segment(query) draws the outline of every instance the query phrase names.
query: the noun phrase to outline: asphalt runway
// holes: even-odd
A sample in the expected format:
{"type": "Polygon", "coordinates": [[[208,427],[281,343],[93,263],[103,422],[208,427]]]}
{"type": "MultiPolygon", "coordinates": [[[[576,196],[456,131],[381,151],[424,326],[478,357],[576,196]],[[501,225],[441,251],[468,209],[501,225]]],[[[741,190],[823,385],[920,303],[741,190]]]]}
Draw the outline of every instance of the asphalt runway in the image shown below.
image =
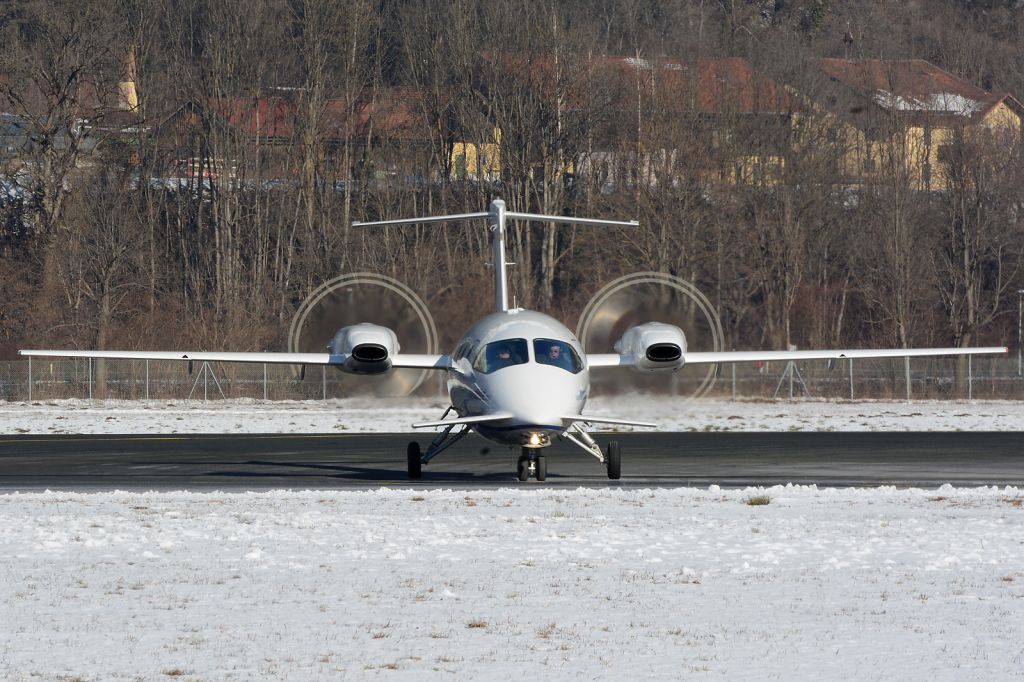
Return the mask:
{"type": "Polygon", "coordinates": [[[885,485],[935,487],[945,483],[961,486],[1002,485],[1024,486],[1024,434],[1013,432],[949,433],[637,433],[595,436],[602,445],[614,437],[621,443],[623,479],[610,482],[598,461],[569,443],[557,443],[547,450],[548,481],[519,483],[514,474],[518,451],[498,446],[473,435],[466,438],[426,466],[421,481],[409,481],[405,469],[405,450],[411,434],[311,435],[111,435],[0,436],[0,490],[181,490],[364,489],[385,486],[425,488],[556,487],[585,487],[764,486],[790,483],[840,487],[885,485]]]}

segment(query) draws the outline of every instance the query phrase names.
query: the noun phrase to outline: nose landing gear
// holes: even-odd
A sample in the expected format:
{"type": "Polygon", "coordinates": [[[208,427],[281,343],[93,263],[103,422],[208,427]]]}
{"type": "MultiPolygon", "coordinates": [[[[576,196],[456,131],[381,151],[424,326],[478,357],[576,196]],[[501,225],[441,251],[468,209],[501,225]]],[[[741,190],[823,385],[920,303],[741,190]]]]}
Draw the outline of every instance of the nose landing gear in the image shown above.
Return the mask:
{"type": "Polygon", "coordinates": [[[541,449],[523,447],[517,465],[517,477],[519,481],[524,482],[528,480],[532,475],[538,482],[542,482],[546,480],[546,459],[541,449]]]}

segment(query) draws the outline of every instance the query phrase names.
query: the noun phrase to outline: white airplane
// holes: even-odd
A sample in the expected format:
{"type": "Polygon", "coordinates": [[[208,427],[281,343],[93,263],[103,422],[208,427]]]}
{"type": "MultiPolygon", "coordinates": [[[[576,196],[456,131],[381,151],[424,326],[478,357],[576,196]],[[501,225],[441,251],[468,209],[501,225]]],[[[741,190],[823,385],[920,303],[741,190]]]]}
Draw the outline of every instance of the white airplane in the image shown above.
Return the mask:
{"type": "Polygon", "coordinates": [[[396,334],[389,328],[364,322],[339,329],[324,353],[75,351],[71,350],[21,350],[20,355],[41,356],[327,365],[352,374],[384,374],[396,368],[415,368],[445,371],[451,404],[439,420],[412,424],[414,428],[441,428],[424,453],[417,442],[410,442],[407,452],[408,477],[418,479],[424,466],[472,430],[497,443],[521,447],[517,470],[518,480],[546,480],[547,468],[543,450],[556,438],[569,440],[604,464],[609,479],[621,478],[621,452],[616,440],[608,443],[604,451],[582,427],[588,423],[656,427],[646,422],[583,415],[583,410],[590,392],[590,372],[608,367],[629,367],[641,373],[673,373],[685,366],[740,362],[989,354],[1008,352],[1003,347],[858,350],[690,352],[683,332],[678,327],[653,321],[629,328],[615,345],[613,354],[588,354],[571,331],[555,319],[539,312],[509,307],[505,247],[506,221],[517,220],[634,228],[639,223],[578,218],[507,211],[503,200],[495,199],[486,212],[358,223],[354,227],[368,227],[485,220],[490,230],[495,278],[495,312],[480,320],[464,334],[450,355],[402,354],[396,334]]]}

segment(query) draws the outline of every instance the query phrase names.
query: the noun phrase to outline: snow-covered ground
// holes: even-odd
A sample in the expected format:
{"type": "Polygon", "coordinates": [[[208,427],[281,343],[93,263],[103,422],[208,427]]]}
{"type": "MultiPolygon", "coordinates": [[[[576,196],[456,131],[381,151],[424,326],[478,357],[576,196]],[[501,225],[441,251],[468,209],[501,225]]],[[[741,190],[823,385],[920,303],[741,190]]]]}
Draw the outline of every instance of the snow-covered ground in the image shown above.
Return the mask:
{"type": "Polygon", "coordinates": [[[386,490],[359,492],[17,494],[0,496],[0,678],[14,680],[224,680],[451,679],[1004,680],[1024,677],[1024,491],[1016,489],[838,490],[790,487],[742,490],[496,490],[472,492],[386,490]]]}
{"type": "MultiPolygon", "coordinates": [[[[400,490],[244,493],[29,493],[0,495],[0,680],[486,679],[975,680],[1024,679],[1024,490],[1012,488],[912,490],[793,487],[725,491],[713,488],[656,489],[421,491],[400,490]]],[[[60,402],[0,404],[0,433],[230,433],[407,431],[411,422],[439,416],[440,400],[351,400],[322,402],[60,402]]],[[[1016,402],[687,402],[636,398],[593,401],[588,412],[657,421],[665,430],[1022,430],[1024,404],[1016,402]]]]}
{"type": "MultiPolygon", "coordinates": [[[[278,433],[411,432],[410,423],[438,419],[446,404],[439,399],[351,399],[322,401],[256,401],[247,399],[214,401],[101,401],[67,400],[27,403],[0,403],[0,434],[224,433],[278,433]]],[[[692,401],[642,396],[628,396],[617,399],[603,398],[589,402],[585,413],[653,421],[666,431],[706,430],[735,431],[931,431],[1024,430],[1024,401],[922,401],[908,402],[803,400],[790,402],[707,400],[692,401]]]]}

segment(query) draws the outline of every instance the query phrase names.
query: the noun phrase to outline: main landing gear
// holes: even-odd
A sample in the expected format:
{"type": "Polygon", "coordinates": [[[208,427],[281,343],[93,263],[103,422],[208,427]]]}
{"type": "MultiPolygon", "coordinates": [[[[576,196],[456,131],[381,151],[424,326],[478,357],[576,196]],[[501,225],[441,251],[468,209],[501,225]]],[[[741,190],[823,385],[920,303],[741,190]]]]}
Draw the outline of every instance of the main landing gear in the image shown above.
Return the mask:
{"type": "Polygon", "coordinates": [[[621,451],[618,441],[610,441],[603,453],[600,447],[594,440],[578,423],[574,423],[561,437],[575,444],[596,458],[605,466],[608,478],[612,480],[619,480],[621,476],[621,451]]]}
{"type": "Polygon", "coordinates": [[[418,442],[413,441],[408,444],[407,451],[407,463],[408,477],[411,479],[420,479],[422,474],[422,455],[420,446],[418,442]]]}
{"type": "Polygon", "coordinates": [[[532,475],[537,481],[542,482],[546,480],[546,458],[541,449],[524,447],[518,460],[517,467],[517,476],[519,481],[524,482],[528,480],[532,475]]]}
{"type": "Polygon", "coordinates": [[[616,480],[620,479],[621,475],[621,459],[619,443],[615,440],[608,443],[606,451],[606,460],[607,474],[609,479],[616,480]]]}
{"type": "MultiPolygon", "coordinates": [[[[457,425],[453,424],[448,426],[436,436],[428,447],[426,453],[422,453],[419,443],[415,441],[409,442],[407,449],[407,469],[408,477],[413,480],[420,479],[422,475],[422,466],[428,463],[435,457],[452,445],[463,438],[470,431],[470,427],[466,425],[460,425],[461,429],[453,435],[452,430],[457,425]]],[[[446,410],[445,415],[449,414],[446,410]]]]}

